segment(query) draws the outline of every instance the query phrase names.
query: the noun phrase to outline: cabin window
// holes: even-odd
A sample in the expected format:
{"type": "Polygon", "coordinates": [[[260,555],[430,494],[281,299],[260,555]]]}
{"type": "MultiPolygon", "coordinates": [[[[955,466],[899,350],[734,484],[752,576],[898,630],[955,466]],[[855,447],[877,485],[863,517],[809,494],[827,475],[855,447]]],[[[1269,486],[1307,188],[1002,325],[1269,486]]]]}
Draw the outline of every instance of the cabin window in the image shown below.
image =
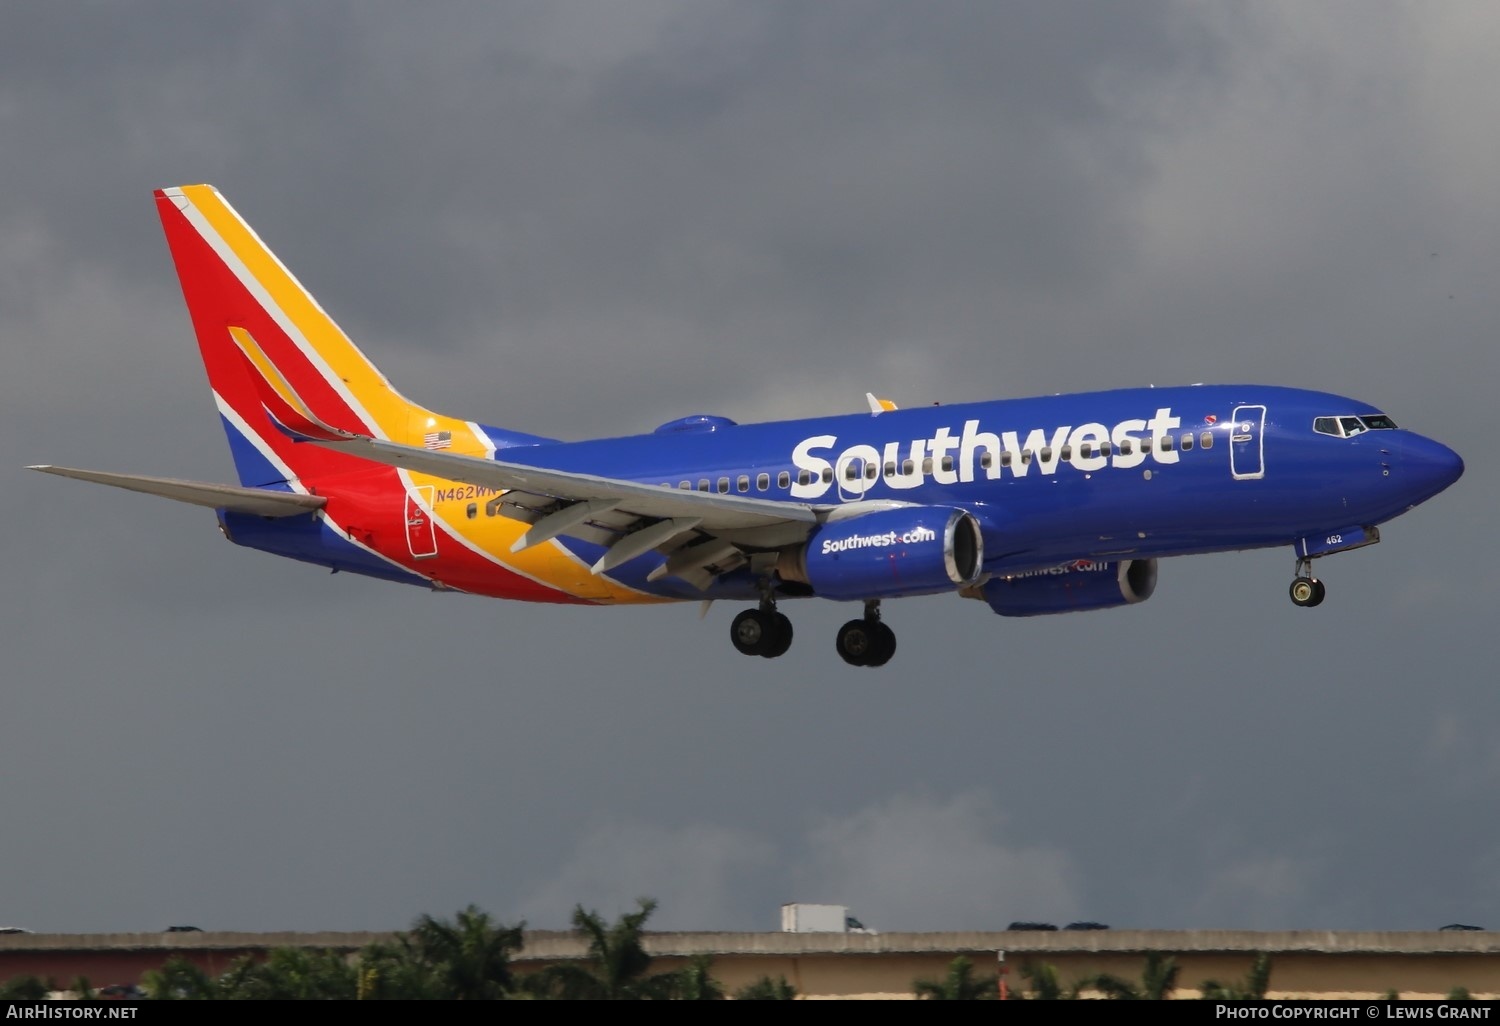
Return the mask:
{"type": "Polygon", "coordinates": [[[1180,447],[1183,451],[1190,451],[1194,445],[1194,440],[1191,432],[1181,436],[1180,447]]]}
{"type": "Polygon", "coordinates": [[[1171,436],[1162,436],[1159,445],[1161,451],[1165,452],[1172,451],[1173,447],[1173,440],[1171,436]]]}
{"type": "Polygon", "coordinates": [[[885,463],[884,468],[884,475],[888,478],[896,476],[896,464],[893,460],[885,463]]]}
{"type": "Polygon", "coordinates": [[[747,493],[750,489],[750,479],[748,475],[740,475],[737,480],[737,490],[741,493],[747,493]]]}
{"type": "Polygon", "coordinates": [[[923,475],[931,475],[933,472],[933,461],[931,457],[927,457],[923,459],[922,470],[923,475]]]}
{"type": "Polygon", "coordinates": [[[718,479],[717,489],[720,494],[727,494],[730,490],[730,479],[727,477],[722,477],[718,479]]]}
{"type": "Polygon", "coordinates": [[[915,467],[915,462],[911,459],[907,459],[903,461],[901,471],[903,476],[910,476],[914,473],[915,467]]]}
{"type": "Polygon", "coordinates": [[[800,485],[806,485],[810,483],[811,479],[810,472],[804,469],[799,471],[797,477],[797,483],[800,485]]]}
{"type": "MultiPolygon", "coordinates": [[[[1080,444],[1079,449],[1079,456],[1083,459],[1090,459],[1093,455],[1093,447],[1092,443],[1085,442],[1080,444]]],[[[1067,459],[1066,451],[1064,458],[1067,459]]]]}
{"type": "Polygon", "coordinates": [[[1011,467],[1013,460],[1013,454],[1009,451],[1003,451],[1000,455],[1000,462],[1002,467],[1011,467]]]}
{"type": "Polygon", "coordinates": [[[698,484],[698,490],[704,492],[710,491],[711,482],[707,479],[699,479],[698,484]]]}
{"type": "Polygon", "coordinates": [[[1111,443],[1106,441],[1101,443],[1099,447],[1099,454],[1104,457],[1109,457],[1112,452],[1112,448],[1111,443]]]}
{"type": "Polygon", "coordinates": [[[684,481],[679,482],[678,487],[681,490],[691,490],[692,486],[691,481],[684,480],[684,481]]]}
{"type": "Polygon", "coordinates": [[[778,488],[782,489],[786,489],[790,487],[790,472],[784,470],[778,473],[778,488]]]}
{"type": "Polygon", "coordinates": [[[1021,450],[1021,462],[1027,466],[1032,461],[1033,453],[1029,448],[1021,450]]]}
{"type": "Polygon", "coordinates": [[[853,481],[857,479],[859,475],[859,465],[854,461],[850,461],[845,468],[845,479],[849,481],[853,481]]]}
{"type": "Polygon", "coordinates": [[[770,476],[766,473],[761,473],[757,476],[756,483],[757,490],[763,492],[769,489],[770,485],[770,476]]]}
{"type": "Polygon", "coordinates": [[[834,477],[833,471],[831,467],[826,467],[822,470],[821,479],[823,483],[827,484],[832,482],[834,477]]]}
{"type": "Polygon", "coordinates": [[[477,515],[477,503],[469,503],[466,508],[466,515],[468,519],[476,519],[477,515]]]}
{"type": "Polygon", "coordinates": [[[877,478],[879,469],[878,465],[874,462],[866,463],[865,472],[866,479],[872,481],[877,478]]]}
{"type": "Polygon", "coordinates": [[[980,455],[979,464],[981,468],[988,469],[992,466],[993,461],[993,457],[991,453],[986,451],[980,455]]]}
{"type": "Polygon", "coordinates": [[[1212,448],[1213,442],[1213,435],[1211,431],[1204,430],[1201,434],[1199,440],[1200,448],[1204,449],[1208,449],[1212,448]]]}
{"type": "Polygon", "coordinates": [[[1133,450],[1133,439],[1128,438],[1120,440],[1119,449],[1121,455],[1127,456],[1132,454],[1133,450]]]}
{"type": "MultiPolygon", "coordinates": [[[[1072,457],[1072,449],[1071,445],[1063,445],[1060,451],[1060,459],[1063,461],[1070,461],[1072,457]]],[[[1046,449],[1044,449],[1044,460],[1050,460],[1051,456],[1050,446],[1046,449]]]]}
{"type": "Polygon", "coordinates": [[[954,468],[954,458],[951,456],[942,457],[941,466],[944,472],[952,472],[954,468]]]}

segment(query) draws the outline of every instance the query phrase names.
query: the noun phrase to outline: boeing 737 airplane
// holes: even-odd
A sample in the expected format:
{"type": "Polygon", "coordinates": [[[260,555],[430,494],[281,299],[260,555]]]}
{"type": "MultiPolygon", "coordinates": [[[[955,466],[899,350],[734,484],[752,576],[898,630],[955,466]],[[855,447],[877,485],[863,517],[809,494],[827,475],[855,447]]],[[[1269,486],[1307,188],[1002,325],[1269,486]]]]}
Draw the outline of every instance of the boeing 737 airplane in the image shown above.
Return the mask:
{"type": "Polygon", "coordinates": [[[640,436],[565,442],[435,413],[402,397],[214,188],[197,185],[158,191],[156,202],[239,477],[237,486],[46,466],[33,469],[213,508],[225,537],[238,544],[326,567],[434,589],[533,601],[597,604],[724,599],[755,602],[733,619],[731,641],[746,656],[778,657],[788,651],[794,632],[779,600],[812,597],[863,603],[863,613],[837,631],[837,652],[852,666],[883,666],[897,644],[879,609],[884,599],[941,592],[980,600],[1005,617],[1089,610],[1142,602],[1153,594],[1161,558],[1285,545],[1296,555],[1291,601],[1310,608],[1325,598],[1312,560],[1379,541],[1378,526],[1446,489],[1464,472],[1460,456],[1362,401],[1315,391],[1253,384],[1144,388],[906,409],[870,396],[866,413],[748,426],[710,414],[682,417],[640,436]]]}

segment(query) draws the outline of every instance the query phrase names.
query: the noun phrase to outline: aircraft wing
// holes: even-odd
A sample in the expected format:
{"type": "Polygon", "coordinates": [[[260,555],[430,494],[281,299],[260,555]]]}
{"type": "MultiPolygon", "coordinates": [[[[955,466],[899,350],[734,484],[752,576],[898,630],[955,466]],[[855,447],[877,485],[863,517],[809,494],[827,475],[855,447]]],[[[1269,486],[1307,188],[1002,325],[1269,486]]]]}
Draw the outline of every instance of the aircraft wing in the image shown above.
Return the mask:
{"type": "Polygon", "coordinates": [[[403,444],[341,429],[322,420],[279,372],[248,330],[233,325],[228,332],[243,354],[267,415],[279,430],[300,441],[374,462],[502,492],[492,511],[531,525],[511,547],[517,552],[564,535],[603,545],[607,550],[590,569],[597,575],[653,550],[669,556],[651,577],[678,576],[704,589],[717,576],[748,564],[750,551],[775,549],[804,540],[820,521],[819,509],[807,504],[777,502],[744,496],[676,489],[589,474],[543,468],[403,444]]]}
{"type": "Polygon", "coordinates": [[[420,448],[363,436],[309,439],[311,443],[373,462],[503,491],[495,512],[532,525],[511,548],[516,552],[565,534],[609,546],[592,570],[599,574],[653,549],[670,555],[668,561],[654,576],[676,575],[703,587],[716,575],[746,565],[746,549],[776,548],[803,540],[820,521],[819,507],[740,496],[670,488],[619,479],[420,448]]]}

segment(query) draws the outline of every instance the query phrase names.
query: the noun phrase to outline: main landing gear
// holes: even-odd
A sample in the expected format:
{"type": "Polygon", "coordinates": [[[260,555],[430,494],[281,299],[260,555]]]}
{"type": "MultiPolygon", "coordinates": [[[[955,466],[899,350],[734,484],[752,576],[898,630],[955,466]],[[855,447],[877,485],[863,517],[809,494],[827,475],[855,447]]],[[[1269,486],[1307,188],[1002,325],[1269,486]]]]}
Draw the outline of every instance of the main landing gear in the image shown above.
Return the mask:
{"type": "Polygon", "coordinates": [[[746,610],[737,615],[731,624],[731,637],[734,647],[742,654],[767,658],[780,657],[789,649],[793,639],[793,627],[789,618],[777,611],[772,600],[764,598],[758,608],[746,610]]]}
{"type": "Polygon", "coordinates": [[[1311,560],[1303,558],[1297,561],[1296,576],[1289,589],[1290,598],[1294,604],[1300,607],[1314,607],[1323,602],[1326,592],[1324,584],[1319,580],[1311,576],[1311,560]]]}
{"type": "MultiPolygon", "coordinates": [[[[789,619],[776,610],[774,601],[769,597],[763,599],[758,608],[744,610],[735,617],[731,626],[731,639],[736,650],[745,655],[775,658],[787,653],[793,639],[793,628],[789,619]]],[[[836,639],[837,651],[846,663],[856,666],[878,667],[889,661],[896,649],[896,639],[893,631],[880,620],[879,600],[865,601],[865,614],[863,618],[849,621],[839,629],[836,639]]]]}
{"type": "Polygon", "coordinates": [[[865,615],[863,619],[849,621],[839,629],[836,640],[837,651],[846,663],[856,666],[879,667],[889,661],[896,649],[896,638],[893,631],[880,620],[879,600],[867,600],[865,604],[865,615]]]}

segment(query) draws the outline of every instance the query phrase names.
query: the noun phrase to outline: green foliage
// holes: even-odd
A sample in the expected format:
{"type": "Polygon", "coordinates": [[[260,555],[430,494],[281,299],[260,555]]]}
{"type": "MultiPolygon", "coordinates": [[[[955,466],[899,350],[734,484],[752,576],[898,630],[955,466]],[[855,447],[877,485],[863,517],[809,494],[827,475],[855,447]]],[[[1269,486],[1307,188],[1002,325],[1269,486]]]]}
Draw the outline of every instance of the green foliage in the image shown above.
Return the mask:
{"type": "Polygon", "coordinates": [[[440,1000],[448,997],[441,980],[442,971],[426,960],[413,944],[410,934],[402,934],[393,943],[369,945],[361,954],[357,968],[356,998],[360,1000],[440,1000]]]}
{"type": "Polygon", "coordinates": [[[1158,952],[1150,952],[1147,956],[1139,985],[1110,974],[1098,974],[1080,981],[1080,988],[1096,990],[1107,998],[1119,1000],[1164,1000],[1172,997],[1180,970],[1175,958],[1158,952]]]}
{"type": "Polygon", "coordinates": [[[521,946],[522,925],[510,927],[494,923],[488,915],[471,905],[450,921],[423,915],[408,932],[387,943],[370,945],[355,959],[333,950],[275,948],[263,958],[248,956],[236,960],[215,980],[185,958],[171,958],[160,970],[145,974],[144,985],[150,997],[165,999],[319,1000],[378,999],[491,999],[512,996],[515,986],[509,959],[521,946]]]}
{"type": "Polygon", "coordinates": [[[362,952],[355,970],[355,996],[362,1000],[399,999],[493,1000],[516,995],[518,982],[511,971],[511,959],[521,947],[524,923],[509,927],[495,922],[486,913],[471,904],[449,921],[425,915],[416,921],[411,930],[388,943],[371,945],[362,952]]]}
{"type": "Polygon", "coordinates": [[[1077,999],[1081,986],[1077,984],[1065,989],[1061,983],[1056,967],[1048,963],[1037,964],[1025,963],[1021,966],[1020,974],[1026,980],[1031,999],[1042,1000],[1077,999]]]}
{"type": "Polygon", "coordinates": [[[427,965],[448,999],[501,999],[513,988],[509,963],[512,955],[521,948],[524,923],[508,928],[493,923],[488,914],[471,905],[456,916],[452,923],[423,915],[409,934],[410,946],[419,963],[427,965]]]}
{"type": "Polygon", "coordinates": [[[1268,954],[1258,952],[1247,976],[1241,983],[1225,985],[1215,980],[1206,980],[1200,986],[1201,997],[1206,1000],[1264,1000],[1269,987],[1271,968],[1271,960],[1268,954]]]}
{"type": "Polygon", "coordinates": [[[588,967],[566,964],[551,966],[534,975],[527,988],[534,996],[579,1000],[622,1000],[667,999],[673,997],[680,983],[679,974],[647,975],[651,960],[643,945],[644,924],[656,908],[655,900],[641,898],[636,912],[622,914],[613,925],[607,924],[599,914],[577,905],[572,918],[573,926],[588,939],[588,967]]]}
{"type": "Polygon", "coordinates": [[[992,1000],[997,997],[998,981],[995,974],[975,977],[973,965],[966,956],[958,956],[950,962],[946,976],[942,981],[920,980],[914,981],[914,991],[917,999],[938,1000],[992,1000]]]}
{"type": "Polygon", "coordinates": [[[1461,986],[1456,986],[1451,989],[1446,998],[1449,1001],[1469,1001],[1473,999],[1468,988],[1461,986]]]}
{"type": "Polygon", "coordinates": [[[357,969],[346,956],[335,951],[291,948],[272,949],[263,961],[248,955],[235,961],[219,982],[226,998],[247,1000],[348,1000],[357,997],[357,969]]]}
{"type": "Polygon", "coordinates": [[[672,997],[681,1000],[724,1000],[726,995],[721,984],[710,975],[712,959],[704,954],[693,958],[688,966],[678,972],[675,976],[672,997]]]}
{"type": "Polygon", "coordinates": [[[734,1000],[795,1000],[797,996],[796,989],[782,975],[773,981],[766,975],[740,989],[734,993],[734,1000]]]}
{"type": "Polygon", "coordinates": [[[142,981],[142,987],[150,998],[160,1000],[199,1000],[218,999],[224,997],[218,981],[210,977],[194,963],[182,956],[173,956],[158,970],[145,972],[142,981]]]}
{"type": "Polygon", "coordinates": [[[45,999],[51,988],[47,982],[34,975],[21,975],[10,979],[0,986],[0,1000],[28,1001],[45,999]]]}

